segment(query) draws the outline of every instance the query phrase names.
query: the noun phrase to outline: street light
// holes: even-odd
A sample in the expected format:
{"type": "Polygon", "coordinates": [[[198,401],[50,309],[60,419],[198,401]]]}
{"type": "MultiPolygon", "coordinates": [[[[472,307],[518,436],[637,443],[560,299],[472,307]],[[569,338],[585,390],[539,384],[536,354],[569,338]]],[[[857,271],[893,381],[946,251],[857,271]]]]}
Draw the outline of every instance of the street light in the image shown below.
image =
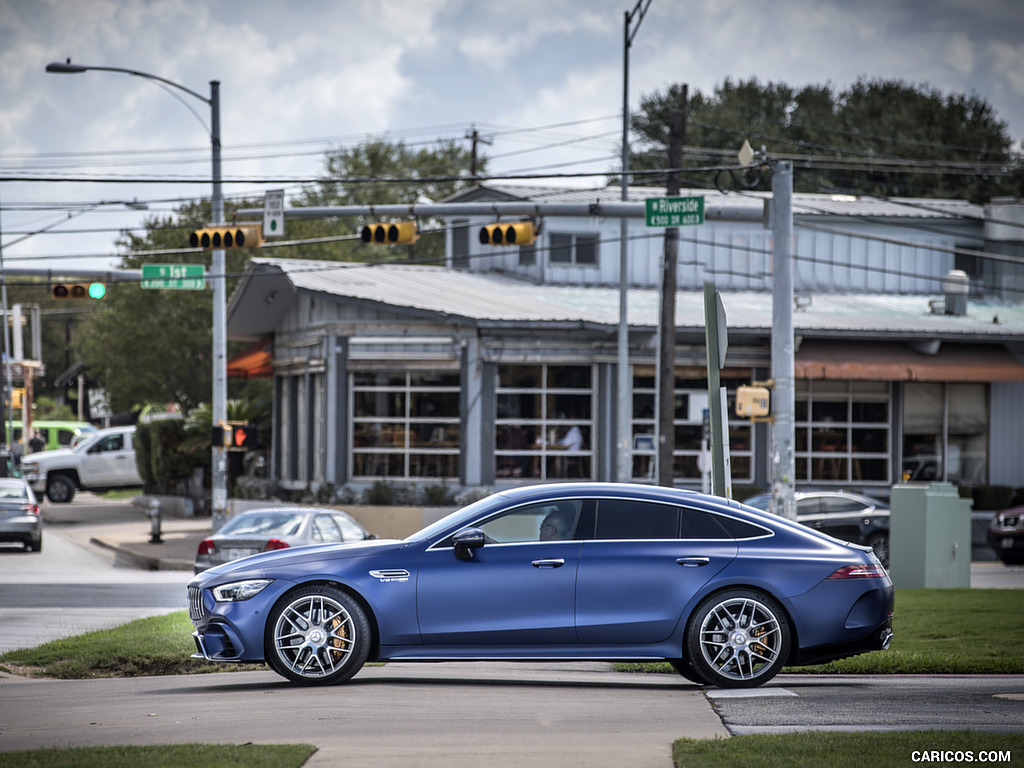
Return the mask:
{"type": "MultiPolygon", "coordinates": [[[[223,224],[223,201],[221,185],[221,161],[219,81],[210,80],[210,94],[208,98],[180,84],[152,74],[125,68],[72,64],[68,58],[65,63],[55,62],[45,66],[48,73],[75,74],[91,71],[104,71],[122,73],[161,83],[183,92],[209,105],[211,112],[210,134],[212,155],[212,225],[223,224]]],[[[211,277],[213,296],[213,382],[212,415],[214,425],[227,420],[226,310],[225,255],[222,249],[212,251],[211,277]]],[[[219,528],[227,505],[226,462],[222,446],[214,446],[212,450],[212,472],[211,477],[214,529],[219,528]]]]}

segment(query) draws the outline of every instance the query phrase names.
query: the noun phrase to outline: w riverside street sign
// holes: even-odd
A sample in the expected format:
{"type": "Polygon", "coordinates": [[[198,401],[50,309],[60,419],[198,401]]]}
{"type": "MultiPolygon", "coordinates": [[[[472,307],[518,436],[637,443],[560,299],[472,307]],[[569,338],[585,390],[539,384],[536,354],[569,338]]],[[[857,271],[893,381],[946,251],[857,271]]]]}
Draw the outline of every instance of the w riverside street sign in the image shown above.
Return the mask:
{"type": "Polygon", "coordinates": [[[674,227],[703,224],[705,220],[704,213],[704,196],[693,196],[689,197],[674,197],[646,198],[646,227],[674,227]]]}
{"type": "Polygon", "coordinates": [[[174,264],[151,264],[141,266],[141,288],[149,289],[201,290],[205,288],[205,269],[203,265],[174,264]]]}

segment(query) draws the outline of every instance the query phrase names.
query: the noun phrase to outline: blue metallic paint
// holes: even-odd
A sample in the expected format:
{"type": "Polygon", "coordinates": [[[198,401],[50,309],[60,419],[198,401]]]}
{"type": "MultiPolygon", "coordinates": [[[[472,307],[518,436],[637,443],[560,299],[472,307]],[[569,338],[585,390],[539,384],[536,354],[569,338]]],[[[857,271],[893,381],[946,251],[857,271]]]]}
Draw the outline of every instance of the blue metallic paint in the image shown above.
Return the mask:
{"type": "Polygon", "coordinates": [[[889,624],[894,594],[888,578],[827,580],[842,565],[874,563],[868,552],[772,515],[719,498],[665,488],[622,484],[581,483],[533,486],[502,492],[467,507],[403,541],[380,540],[286,550],[257,555],[205,571],[192,579],[189,588],[200,590],[205,616],[192,616],[201,652],[222,661],[249,662],[263,660],[266,625],[274,605],[297,585],[330,583],[355,596],[367,612],[374,637],[370,658],[397,660],[430,659],[670,659],[682,656],[688,616],[705,597],[728,587],[754,588],[775,597],[786,611],[794,636],[790,663],[839,655],[882,647],[875,637],[889,624]],[[692,507],[759,526],[766,533],[747,539],[583,540],[486,544],[466,559],[455,557],[450,539],[454,533],[510,507],[560,499],[634,499],[692,507]],[[274,580],[253,599],[234,603],[215,603],[209,590],[220,585],[260,577],[274,580]],[[407,570],[408,578],[389,574],[407,570]]]}

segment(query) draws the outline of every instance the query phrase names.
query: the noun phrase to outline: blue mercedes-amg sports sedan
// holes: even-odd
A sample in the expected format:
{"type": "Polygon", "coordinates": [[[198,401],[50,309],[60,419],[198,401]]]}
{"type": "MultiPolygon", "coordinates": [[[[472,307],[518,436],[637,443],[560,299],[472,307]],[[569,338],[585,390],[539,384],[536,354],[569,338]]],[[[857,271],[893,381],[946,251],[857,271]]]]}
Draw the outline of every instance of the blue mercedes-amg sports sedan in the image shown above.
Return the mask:
{"type": "Polygon", "coordinates": [[[667,661],[690,682],[727,687],[751,687],[767,682],[785,665],[804,665],[887,648],[892,635],[893,585],[870,548],[844,542],[765,512],[717,497],[659,487],[608,482],[532,486],[500,492],[467,506],[407,538],[303,547],[259,554],[212,568],[194,577],[187,587],[198,658],[224,662],[265,662],[285,678],[300,684],[332,684],[352,678],[366,661],[507,660],[562,660],[667,661]]]}

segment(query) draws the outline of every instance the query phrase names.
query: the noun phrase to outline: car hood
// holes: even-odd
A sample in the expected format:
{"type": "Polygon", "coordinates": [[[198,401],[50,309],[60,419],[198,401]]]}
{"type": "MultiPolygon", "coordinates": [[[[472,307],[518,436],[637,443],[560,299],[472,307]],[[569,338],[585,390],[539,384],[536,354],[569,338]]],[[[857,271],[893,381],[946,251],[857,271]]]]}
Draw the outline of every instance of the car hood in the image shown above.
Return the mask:
{"type": "Polygon", "coordinates": [[[44,464],[63,461],[70,457],[76,456],[76,453],[72,449],[62,448],[39,452],[27,455],[23,459],[23,463],[33,463],[44,464]]]}
{"type": "Polygon", "coordinates": [[[295,565],[310,561],[342,560],[380,555],[397,550],[407,545],[407,541],[392,539],[374,539],[347,543],[310,545],[260,553],[216,566],[196,575],[189,584],[193,586],[201,586],[200,582],[229,575],[233,576],[262,577],[267,569],[295,565]]]}

